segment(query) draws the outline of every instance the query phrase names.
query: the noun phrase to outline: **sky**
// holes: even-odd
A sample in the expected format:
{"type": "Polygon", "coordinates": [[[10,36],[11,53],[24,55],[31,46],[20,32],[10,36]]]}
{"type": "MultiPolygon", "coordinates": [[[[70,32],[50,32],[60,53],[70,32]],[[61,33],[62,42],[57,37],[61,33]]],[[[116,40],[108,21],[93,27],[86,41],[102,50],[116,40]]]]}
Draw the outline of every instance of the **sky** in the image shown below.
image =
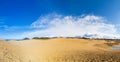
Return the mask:
{"type": "Polygon", "coordinates": [[[120,1],[118,0],[0,0],[0,39],[15,39],[27,37],[37,37],[35,36],[41,37],[46,36],[50,37],[59,36],[66,36],[64,37],[73,36],[82,36],[85,34],[98,34],[100,38],[101,37],[106,36],[112,36],[110,37],[118,36],[119,38],[120,30],[120,1]]]}

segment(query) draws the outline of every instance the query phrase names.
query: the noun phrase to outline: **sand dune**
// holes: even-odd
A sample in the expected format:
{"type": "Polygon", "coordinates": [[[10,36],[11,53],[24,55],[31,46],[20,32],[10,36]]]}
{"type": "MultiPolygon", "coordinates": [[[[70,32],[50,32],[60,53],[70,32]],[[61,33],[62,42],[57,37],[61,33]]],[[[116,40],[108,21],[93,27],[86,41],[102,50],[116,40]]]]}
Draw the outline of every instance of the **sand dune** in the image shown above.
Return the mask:
{"type": "Polygon", "coordinates": [[[117,45],[113,43],[115,42],[109,42],[102,40],[101,40],[79,39],[73,38],[75,39],[68,38],[70,39],[66,38],[54,38],[56,39],[40,40],[41,39],[37,40],[33,39],[33,40],[14,41],[9,42],[1,41],[0,42],[1,46],[0,44],[0,62],[120,62],[120,53],[119,49],[118,51],[109,50],[109,47],[112,47],[108,44],[117,45]],[[6,51],[8,52],[8,55],[6,56],[4,56],[6,51]],[[6,48],[7,50],[4,49],[6,48]]]}
{"type": "Polygon", "coordinates": [[[0,40],[0,62],[21,62],[23,58],[22,58],[21,54],[20,50],[21,51],[18,46],[7,42],[2,40],[0,40]]]}

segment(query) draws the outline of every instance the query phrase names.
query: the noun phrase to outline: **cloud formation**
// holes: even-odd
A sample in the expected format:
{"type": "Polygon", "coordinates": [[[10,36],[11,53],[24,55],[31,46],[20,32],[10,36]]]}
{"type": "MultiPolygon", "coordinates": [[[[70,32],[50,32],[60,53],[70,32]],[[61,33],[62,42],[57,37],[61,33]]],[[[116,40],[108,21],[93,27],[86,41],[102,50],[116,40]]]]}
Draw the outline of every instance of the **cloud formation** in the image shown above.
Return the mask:
{"type": "Polygon", "coordinates": [[[22,36],[27,37],[56,37],[54,36],[61,37],[68,37],[83,36],[87,34],[89,35],[93,34],[98,35],[96,36],[100,38],[107,37],[118,37],[117,29],[116,29],[115,25],[106,23],[104,22],[107,21],[106,19],[100,16],[90,15],[74,16],[66,16],[55,14],[50,14],[48,15],[40,17],[37,21],[36,21],[31,24],[31,27],[36,28],[34,31],[24,32],[22,36]]]}

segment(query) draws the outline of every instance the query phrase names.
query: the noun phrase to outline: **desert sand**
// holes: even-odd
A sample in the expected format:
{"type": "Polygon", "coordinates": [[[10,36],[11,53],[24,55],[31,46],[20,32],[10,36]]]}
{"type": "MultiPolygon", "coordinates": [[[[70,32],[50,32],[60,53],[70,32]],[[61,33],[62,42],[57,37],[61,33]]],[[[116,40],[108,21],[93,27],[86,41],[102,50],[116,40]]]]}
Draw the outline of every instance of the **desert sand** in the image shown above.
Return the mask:
{"type": "Polygon", "coordinates": [[[116,43],[112,41],[109,42],[104,40],[97,40],[85,39],[69,38],[56,38],[52,39],[48,39],[46,40],[38,39],[27,40],[15,41],[9,41],[9,42],[1,40],[0,43],[0,62],[120,62],[120,50],[110,50],[109,48],[112,46],[117,46],[115,45],[119,46],[120,44],[118,43],[116,43]]]}

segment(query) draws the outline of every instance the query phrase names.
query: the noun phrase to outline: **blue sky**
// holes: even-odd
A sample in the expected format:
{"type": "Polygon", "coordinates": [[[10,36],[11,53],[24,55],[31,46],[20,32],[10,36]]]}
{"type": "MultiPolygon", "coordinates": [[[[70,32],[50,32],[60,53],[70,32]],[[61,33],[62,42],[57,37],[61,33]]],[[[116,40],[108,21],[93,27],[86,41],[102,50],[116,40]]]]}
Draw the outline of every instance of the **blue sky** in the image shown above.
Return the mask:
{"type": "Polygon", "coordinates": [[[32,24],[41,17],[45,15],[52,14],[50,13],[55,13],[59,14],[63,16],[79,16],[84,14],[88,15],[92,15],[104,17],[104,18],[108,20],[104,23],[108,23],[113,24],[118,27],[117,28],[119,31],[120,19],[120,1],[118,0],[0,0],[0,38],[6,39],[7,38],[17,36],[18,34],[21,35],[21,33],[26,32],[38,30],[44,30],[41,28],[31,28],[31,24],[32,24]]]}

